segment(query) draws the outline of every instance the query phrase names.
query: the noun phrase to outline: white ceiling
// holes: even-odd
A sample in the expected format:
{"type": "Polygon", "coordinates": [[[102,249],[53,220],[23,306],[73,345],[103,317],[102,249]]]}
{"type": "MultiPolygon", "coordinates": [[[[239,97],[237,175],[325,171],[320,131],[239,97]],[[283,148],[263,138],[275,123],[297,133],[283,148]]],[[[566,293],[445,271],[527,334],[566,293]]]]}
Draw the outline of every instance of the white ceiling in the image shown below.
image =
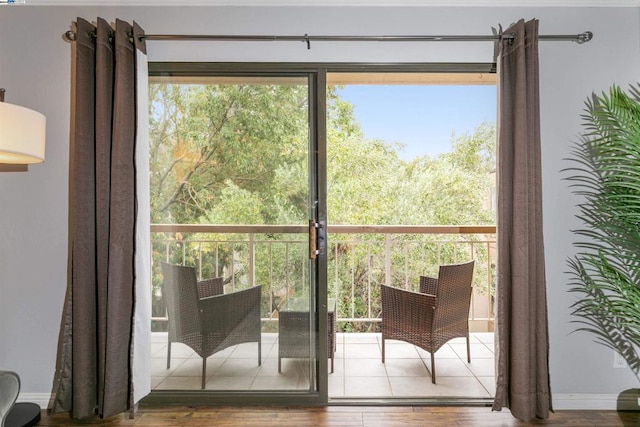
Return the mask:
{"type": "MultiPolygon", "coordinates": [[[[640,0],[25,0],[26,5],[98,5],[102,6],[111,5],[119,5],[176,6],[318,6],[457,6],[476,6],[487,7],[492,6],[531,7],[621,7],[640,6],[640,0]]],[[[6,0],[0,0],[0,3],[6,3],[6,0]]]]}

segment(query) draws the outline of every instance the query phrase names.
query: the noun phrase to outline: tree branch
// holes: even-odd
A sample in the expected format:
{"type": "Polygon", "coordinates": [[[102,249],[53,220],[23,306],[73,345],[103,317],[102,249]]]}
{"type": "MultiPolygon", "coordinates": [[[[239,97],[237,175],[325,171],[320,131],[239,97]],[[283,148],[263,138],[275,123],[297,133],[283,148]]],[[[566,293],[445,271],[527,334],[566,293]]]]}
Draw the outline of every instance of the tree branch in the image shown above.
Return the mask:
{"type": "MultiPolygon", "coordinates": [[[[213,146],[202,155],[198,161],[182,180],[182,181],[170,197],[162,206],[158,211],[164,212],[177,200],[179,195],[184,189],[186,184],[202,165],[208,162],[208,161],[216,150],[216,146],[213,146]]],[[[221,120],[219,125],[212,134],[213,135],[209,138],[209,142],[213,141],[215,135],[219,134],[223,127],[228,122],[230,111],[235,105],[235,98],[228,106],[221,120]]]]}

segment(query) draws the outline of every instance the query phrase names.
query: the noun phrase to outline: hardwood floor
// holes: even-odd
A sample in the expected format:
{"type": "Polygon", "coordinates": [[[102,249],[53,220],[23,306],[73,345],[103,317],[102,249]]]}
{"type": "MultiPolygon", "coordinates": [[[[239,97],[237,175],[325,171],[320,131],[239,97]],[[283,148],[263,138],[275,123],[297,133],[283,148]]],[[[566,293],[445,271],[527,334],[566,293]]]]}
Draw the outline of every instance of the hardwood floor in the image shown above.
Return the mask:
{"type": "Polygon", "coordinates": [[[463,426],[476,427],[521,426],[573,426],[622,427],[640,426],[640,412],[590,411],[559,411],[552,414],[548,421],[521,422],[512,417],[508,411],[493,412],[487,407],[427,407],[403,406],[397,407],[377,406],[331,406],[306,408],[296,407],[141,407],[133,420],[123,415],[102,420],[86,421],[74,421],[64,414],[51,415],[43,411],[42,419],[38,425],[45,426],[172,426],[188,427],[219,426],[288,426],[303,427],[310,426],[409,427],[413,426],[446,427],[463,426]]]}

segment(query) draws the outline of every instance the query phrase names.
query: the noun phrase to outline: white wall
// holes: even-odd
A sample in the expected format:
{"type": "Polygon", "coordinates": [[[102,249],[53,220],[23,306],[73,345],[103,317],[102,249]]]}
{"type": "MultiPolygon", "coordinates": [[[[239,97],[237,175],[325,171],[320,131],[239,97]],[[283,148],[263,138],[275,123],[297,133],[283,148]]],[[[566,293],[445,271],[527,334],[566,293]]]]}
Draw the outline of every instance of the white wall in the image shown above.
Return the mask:
{"type": "MultiPolygon", "coordinates": [[[[638,383],[628,370],[612,369],[613,353],[593,343],[591,335],[572,333],[569,311],[572,298],[566,291],[566,260],[572,252],[570,228],[575,227],[575,201],[559,171],[565,166],[570,144],[580,132],[580,115],[584,101],[591,92],[604,90],[613,82],[626,86],[640,76],[640,20],[637,8],[380,8],[291,8],[221,7],[181,8],[0,6],[0,87],[7,87],[7,101],[35,109],[47,115],[47,147],[45,164],[32,166],[27,174],[0,173],[0,369],[13,369],[21,375],[24,393],[42,397],[51,391],[61,311],[66,287],[70,63],[70,47],[61,37],[75,17],[135,20],[150,34],[185,33],[274,34],[490,34],[490,27],[500,23],[504,26],[520,18],[539,18],[541,34],[574,34],[590,29],[595,35],[591,42],[582,46],[566,42],[541,42],[540,53],[545,232],[549,305],[551,385],[558,408],[575,406],[574,394],[587,399],[576,406],[593,407],[610,397],[638,383]]],[[[410,43],[402,44],[314,43],[309,51],[302,42],[249,44],[210,42],[149,42],[149,60],[230,61],[307,61],[438,62],[443,61],[490,62],[493,48],[492,43],[410,43]]]]}

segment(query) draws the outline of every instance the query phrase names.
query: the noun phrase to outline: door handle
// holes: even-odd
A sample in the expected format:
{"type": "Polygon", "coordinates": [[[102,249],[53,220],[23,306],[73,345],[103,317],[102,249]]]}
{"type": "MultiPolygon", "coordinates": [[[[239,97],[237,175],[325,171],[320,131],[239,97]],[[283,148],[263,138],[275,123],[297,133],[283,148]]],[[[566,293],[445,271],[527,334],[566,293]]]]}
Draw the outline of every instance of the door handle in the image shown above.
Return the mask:
{"type": "Polygon", "coordinates": [[[326,236],[324,231],[325,227],[323,223],[319,223],[314,220],[309,220],[309,255],[310,259],[316,259],[319,255],[324,254],[325,250],[325,238],[326,236]]]}
{"type": "Polygon", "coordinates": [[[316,259],[318,254],[317,245],[317,224],[312,218],[309,222],[309,259],[316,259]]]}

